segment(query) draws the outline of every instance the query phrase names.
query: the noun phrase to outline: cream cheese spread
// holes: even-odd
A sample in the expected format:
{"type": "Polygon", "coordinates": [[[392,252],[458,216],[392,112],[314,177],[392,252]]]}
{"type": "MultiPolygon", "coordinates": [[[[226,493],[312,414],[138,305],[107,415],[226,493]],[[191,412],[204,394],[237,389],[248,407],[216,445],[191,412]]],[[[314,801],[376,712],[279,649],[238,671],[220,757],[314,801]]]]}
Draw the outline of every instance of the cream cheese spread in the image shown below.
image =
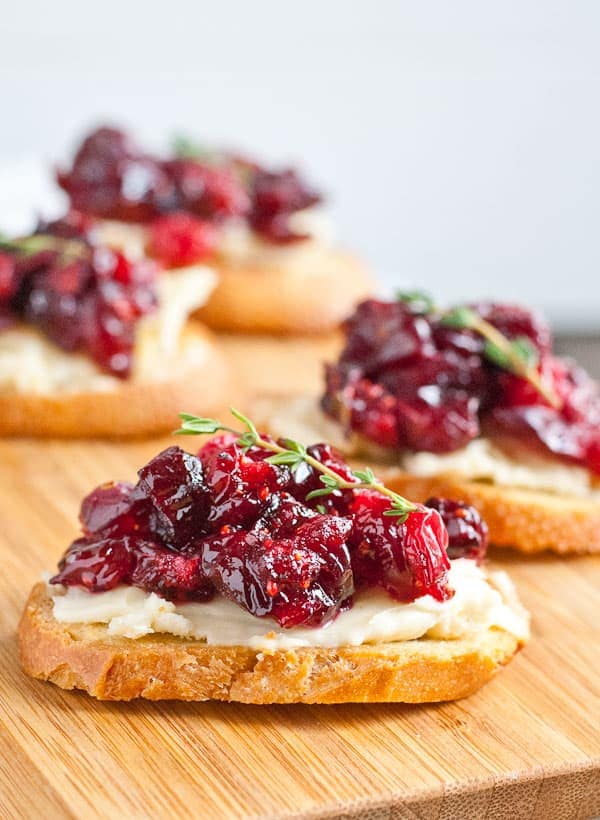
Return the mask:
{"type": "Polygon", "coordinates": [[[383,590],[369,590],[356,594],[353,607],[325,625],[317,628],[297,627],[282,630],[272,619],[255,617],[231,601],[219,596],[206,603],[173,604],[154,594],[126,585],[104,593],[91,593],[75,587],[50,586],[55,619],[61,623],[82,624],[107,624],[109,634],[133,639],[154,633],[165,633],[184,638],[205,640],[208,645],[247,646],[260,652],[305,647],[336,647],[410,640],[426,637],[451,640],[485,631],[492,627],[502,629],[525,641],[529,633],[529,616],[519,603],[510,579],[504,572],[487,573],[472,560],[458,559],[451,563],[449,581],[456,594],[446,602],[439,602],[427,594],[408,604],[396,602],[383,590]]]}
{"type": "Polygon", "coordinates": [[[451,473],[460,475],[470,480],[490,482],[497,485],[600,500],[600,487],[591,472],[583,467],[566,464],[556,458],[527,453],[523,460],[510,456],[488,439],[482,437],[473,440],[463,448],[448,454],[421,452],[401,453],[390,463],[390,452],[356,438],[345,438],[340,425],[320,411],[316,397],[300,397],[281,401],[273,399],[258,401],[253,415],[257,423],[266,427],[272,435],[290,437],[307,444],[327,440],[348,457],[368,457],[391,464],[414,475],[425,477],[451,473]]]}

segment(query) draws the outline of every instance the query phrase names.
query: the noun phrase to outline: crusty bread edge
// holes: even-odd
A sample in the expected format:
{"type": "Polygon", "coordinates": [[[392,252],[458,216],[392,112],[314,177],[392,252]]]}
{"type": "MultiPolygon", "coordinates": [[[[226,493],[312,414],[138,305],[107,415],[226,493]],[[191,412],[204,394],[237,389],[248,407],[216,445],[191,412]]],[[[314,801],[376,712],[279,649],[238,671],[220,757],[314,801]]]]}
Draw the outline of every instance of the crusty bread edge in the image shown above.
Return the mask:
{"type": "Polygon", "coordinates": [[[528,554],[548,550],[561,554],[579,554],[600,552],[600,502],[590,499],[562,496],[536,491],[506,487],[480,482],[466,480],[459,475],[451,474],[421,477],[392,468],[381,467],[375,471],[387,487],[417,502],[423,502],[433,496],[445,497],[461,500],[476,507],[488,525],[491,542],[497,546],[513,547],[528,554]]]}
{"type": "Polygon", "coordinates": [[[398,702],[415,703],[454,700],[475,692],[512,658],[522,644],[517,638],[499,629],[490,629],[476,637],[447,641],[423,639],[372,646],[329,648],[306,648],[263,653],[244,647],[212,646],[171,636],[147,636],[141,639],[111,638],[103,626],[64,625],[54,619],[46,585],[40,582],[31,591],[19,628],[20,657],[24,672],[36,678],[50,681],[64,689],[82,689],[100,700],[129,700],[140,697],[152,700],[173,699],[190,701],[219,700],[253,704],[288,703],[398,702]]]}
{"type": "Polygon", "coordinates": [[[283,267],[244,265],[232,266],[218,260],[211,264],[219,276],[218,282],[207,302],[199,311],[197,317],[215,330],[249,333],[296,334],[322,334],[334,329],[351,313],[355,305],[373,291],[373,279],[361,261],[344,251],[332,249],[327,254],[322,266],[306,272],[290,271],[283,267]]]}
{"type": "Polygon", "coordinates": [[[0,395],[0,436],[24,436],[70,438],[137,438],[171,430],[177,425],[177,414],[183,410],[207,415],[223,411],[234,395],[234,381],[228,359],[219,348],[212,334],[199,323],[194,321],[188,323],[184,334],[204,343],[205,353],[197,368],[188,365],[168,380],[123,382],[117,389],[109,391],[69,393],[53,395],[15,394],[0,395]]]}

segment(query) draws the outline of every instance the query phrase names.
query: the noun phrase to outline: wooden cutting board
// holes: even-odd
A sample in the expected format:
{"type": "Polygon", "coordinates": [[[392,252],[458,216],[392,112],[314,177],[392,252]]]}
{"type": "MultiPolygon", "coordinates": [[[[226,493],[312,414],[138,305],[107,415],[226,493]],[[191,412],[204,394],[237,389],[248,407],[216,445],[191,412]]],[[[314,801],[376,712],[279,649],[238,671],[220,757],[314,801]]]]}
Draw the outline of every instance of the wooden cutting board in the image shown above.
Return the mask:
{"type": "Polygon", "coordinates": [[[134,477],[134,470],[161,447],[164,442],[125,444],[0,442],[1,673],[0,682],[0,812],[2,818],[198,817],[540,818],[586,818],[600,812],[600,754],[599,717],[600,559],[591,557],[562,560],[546,555],[528,559],[506,552],[494,555],[494,564],[509,570],[534,618],[532,643],[481,692],[459,703],[426,706],[374,705],[250,707],[236,704],[104,703],[24,677],[18,667],[15,629],[29,588],[44,570],[51,569],[76,530],[76,516],[81,495],[103,480],[134,477]]]}

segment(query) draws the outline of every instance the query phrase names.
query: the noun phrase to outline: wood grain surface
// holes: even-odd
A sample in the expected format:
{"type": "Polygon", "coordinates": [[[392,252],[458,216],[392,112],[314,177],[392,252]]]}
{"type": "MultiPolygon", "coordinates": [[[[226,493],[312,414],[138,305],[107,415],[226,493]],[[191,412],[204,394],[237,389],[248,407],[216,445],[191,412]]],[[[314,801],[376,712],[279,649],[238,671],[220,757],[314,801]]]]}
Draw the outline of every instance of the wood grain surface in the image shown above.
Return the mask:
{"type": "Polygon", "coordinates": [[[105,703],[26,678],[18,668],[15,629],[29,588],[44,570],[51,569],[76,531],[76,516],[81,495],[103,480],[134,477],[135,469],[166,443],[162,441],[122,444],[14,441],[0,443],[0,582],[3,605],[0,611],[0,811],[2,818],[193,817],[537,818],[543,820],[591,817],[600,812],[599,670],[600,666],[600,559],[591,557],[562,560],[544,555],[529,559],[506,552],[495,554],[493,563],[509,570],[534,617],[532,643],[478,694],[458,703],[428,706],[374,705],[253,707],[231,704],[105,703]]]}

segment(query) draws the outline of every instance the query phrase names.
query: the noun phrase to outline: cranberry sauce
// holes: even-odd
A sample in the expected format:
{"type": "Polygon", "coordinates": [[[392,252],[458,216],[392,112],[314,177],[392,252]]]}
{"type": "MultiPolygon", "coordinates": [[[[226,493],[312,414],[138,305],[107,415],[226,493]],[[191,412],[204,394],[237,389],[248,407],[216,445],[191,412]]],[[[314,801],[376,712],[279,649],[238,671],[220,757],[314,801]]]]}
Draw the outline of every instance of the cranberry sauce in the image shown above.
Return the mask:
{"type": "MultiPolygon", "coordinates": [[[[198,222],[215,226],[232,217],[244,219],[251,228],[263,238],[273,243],[288,243],[304,239],[305,235],[294,232],[289,224],[291,214],[320,202],[321,196],[305,184],[292,169],[274,173],[230,154],[217,154],[209,161],[191,157],[163,159],[144,152],[124,133],[114,128],[102,127],[91,133],[77,150],[71,169],[58,172],[57,181],[69,196],[72,208],[98,217],[149,223],[166,214],[179,213],[198,222]]],[[[186,243],[185,256],[189,255],[190,246],[204,249],[207,239],[186,243]]],[[[155,250],[161,251],[166,244],[160,236],[154,240],[155,250]]],[[[167,255],[171,259],[174,244],[169,240],[167,255]]]]}
{"type": "Polygon", "coordinates": [[[0,253],[0,317],[6,318],[0,329],[11,322],[23,321],[37,328],[62,349],[87,353],[101,368],[116,376],[126,378],[131,371],[136,325],[140,318],[153,311],[156,306],[155,282],[157,269],[154,263],[148,260],[133,262],[117,251],[92,243],[92,221],[76,212],[70,212],[66,217],[56,222],[41,225],[37,234],[11,243],[5,243],[0,253]]]}
{"type": "Polygon", "coordinates": [[[487,303],[472,305],[471,309],[510,340],[525,339],[537,358],[536,370],[558,398],[558,407],[552,406],[529,381],[495,365],[486,354],[483,338],[470,329],[454,329],[445,325],[440,314],[426,312],[420,306],[402,301],[385,302],[372,299],[361,303],[345,326],[346,344],[337,362],[326,367],[326,385],[322,403],[323,410],[375,444],[391,449],[447,453],[457,450],[482,433],[507,443],[512,442],[583,465],[595,473],[600,473],[600,394],[597,383],[573,362],[553,356],[551,330],[537,314],[516,306],[487,303]]]}
{"type": "MultiPolygon", "coordinates": [[[[267,451],[252,447],[245,452],[230,433],[211,439],[195,457],[173,445],[158,455],[140,470],[138,484],[115,483],[99,486],[83,501],[80,516],[83,533],[68,549],[52,582],[83,587],[91,592],[107,591],[121,584],[130,584],[177,602],[208,600],[216,594],[223,595],[254,615],[270,617],[283,627],[321,625],[352,604],[353,590],[378,585],[398,601],[409,602],[426,593],[441,601],[453,595],[448,586],[449,554],[481,558],[486,548],[486,529],[473,509],[437,499],[402,519],[389,514],[391,500],[371,490],[345,490],[307,501],[307,494],[322,486],[314,469],[303,462],[296,471],[267,462],[267,451]]],[[[353,478],[349,468],[329,445],[321,444],[310,447],[308,452],[348,481],[353,478]]]]}

